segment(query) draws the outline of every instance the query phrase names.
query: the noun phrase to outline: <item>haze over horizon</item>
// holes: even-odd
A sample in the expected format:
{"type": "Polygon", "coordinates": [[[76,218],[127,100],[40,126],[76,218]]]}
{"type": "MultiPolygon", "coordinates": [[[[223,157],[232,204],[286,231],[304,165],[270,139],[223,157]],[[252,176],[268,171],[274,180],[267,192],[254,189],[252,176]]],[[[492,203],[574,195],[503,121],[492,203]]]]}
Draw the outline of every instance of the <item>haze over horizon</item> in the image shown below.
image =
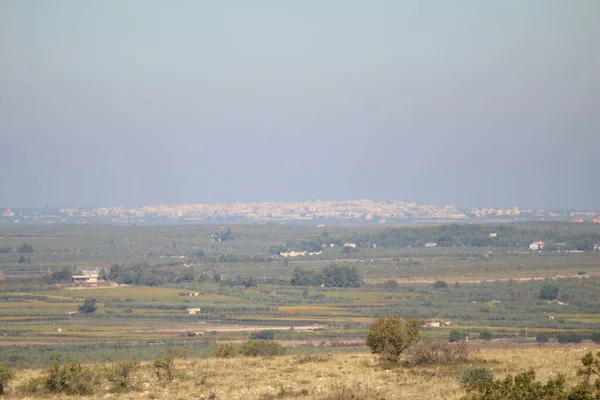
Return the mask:
{"type": "Polygon", "coordinates": [[[485,2],[465,1],[306,1],[301,2],[259,1],[181,1],[171,2],[128,0],[122,2],[7,0],[0,2],[0,137],[4,151],[0,159],[0,207],[91,206],[353,199],[404,200],[421,204],[454,205],[461,207],[510,207],[558,209],[600,209],[600,162],[600,2],[593,0],[571,2],[552,0],[485,2]]]}

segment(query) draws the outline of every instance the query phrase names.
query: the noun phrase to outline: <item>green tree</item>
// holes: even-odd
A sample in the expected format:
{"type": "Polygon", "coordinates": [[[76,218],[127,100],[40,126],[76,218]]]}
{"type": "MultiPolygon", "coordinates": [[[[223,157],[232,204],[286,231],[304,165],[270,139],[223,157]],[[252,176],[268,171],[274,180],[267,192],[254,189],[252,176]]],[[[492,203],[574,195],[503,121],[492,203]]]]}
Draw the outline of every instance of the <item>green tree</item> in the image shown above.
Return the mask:
{"type": "Polygon", "coordinates": [[[7,385],[14,379],[15,375],[14,370],[7,364],[0,364],[0,395],[4,394],[4,391],[7,385]]]}
{"type": "Polygon", "coordinates": [[[105,268],[102,268],[99,273],[99,279],[104,281],[108,280],[108,274],[105,268]]]}
{"type": "Polygon", "coordinates": [[[399,289],[399,285],[397,281],[392,279],[385,281],[383,284],[384,289],[388,291],[395,291],[399,289]]]}
{"type": "Polygon", "coordinates": [[[97,309],[96,303],[96,299],[86,298],[84,302],[84,304],[79,307],[79,311],[83,313],[94,313],[97,309]]]}
{"type": "Polygon", "coordinates": [[[447,288],[448,286],[447,282],[446,282],[442,280],[438,280],[433,284],[433,288],[436,289],[447,288]]]}
{"type": "Polygon", "coordinates": [[[600,332],[596,331],[597,332],[592,332],[590,336],[590,340],[596,344],[600,344],[600,332]]]}
{"type": "Polygon", "coordinates": [[[479,334],[479,338],[483,340],[490,340],[493,338],[493,334],[490,330],[486,329],[482,329],[479,334]]]}
{"type": "Polygon", "coordinates": [[[553,284],[546,284],[541,288],[540,293],[540,299],[545,300],[553,300],[557,298],[558,296],[559,290],[558,286],[557,286],[553,284]]]}
{"type": "Polygon", "coordinates": [[[123,268],[119,265],[114,264],[110,267],[109,271],[108,276],[109,281],[116,282],[114,281],[119,281],[122,273],[123,273],[123,268]]]}
{"type": "Polygon", "coordinates": [[[33,253],[34,251],[33,246],[29,244],[23,244],[23,245],[17,248],[17,252],[22,253],[33,253]]]}
{"type": "Polygon", "coordinates": [[[454,329],[450,331],[449,336],[448,338],[450,342],[454,342],[462,340],[465,338],[465,335],[463,331],[459,329],[454,329]]]}
{"type": "Polygon", "coordinates": [[[538,333],[536,336],[536,342],[541,343],[547,343],[549,340],[549,338],[547,334],[542,333],[538,333]]]}
{"type": "Polygon", "coordinates": [[[195,276],[192,270],[190,269],[186,269],[188,270],[183,271],[176,280],[176,282],[181,283],[189,282],[193,282],[195,278],[195,276]]]}
{"type": "Polygon", "coordinates": [[[18,261],[19,265],[20,264],[26,263],[26,258],[22,255],[21,255],[18,261]]]}
{"type": "Polygon", "coordinates": [[[250,339],[257,340],[273,340],[275,336],[275,331],[271,330],[263,330],[256,332],[252,332],[249,337],[250,339]]]}
{"type": "Polygon", "coordinates": [[[57,271],[52,273],[50,277],[51,281],[51,282],[55,283],[60,282],[70,282],[72,279],[72,274],[71,270],[67,267],[62,269],[60,270],[62,271],[57,271]]]}
{"type": "Polygon", "coordinates": [[[562,332],[564,333],[559,333],[557,336],[557,341],[562,344],[571,343],[581,343],[583,339],[581,335],[575,332],[562,332]]]}
{"type": "Polygon", "coordinates": [[[374,354],[380,354],[385,361],[393,363],[397,363],[402,352],[410,345],[419,339],[419,319],[403,319],[395,315],[387,315],[376,320],[370,328],[367,334],[366,343],[374,354]]]}

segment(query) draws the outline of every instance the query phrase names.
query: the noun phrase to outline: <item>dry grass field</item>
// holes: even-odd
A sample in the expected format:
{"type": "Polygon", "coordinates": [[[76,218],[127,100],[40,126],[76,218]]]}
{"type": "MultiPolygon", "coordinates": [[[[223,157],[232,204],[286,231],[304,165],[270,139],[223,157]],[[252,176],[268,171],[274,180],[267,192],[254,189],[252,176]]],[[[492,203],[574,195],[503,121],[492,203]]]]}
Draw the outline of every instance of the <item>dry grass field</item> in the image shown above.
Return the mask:
{"type": "MultiPolygon", "coordinates": [[[[581,357],[588,351],[597,351],[597,346],[587,344],[577,345],[512,346],[506,347],[491,345],[471,350],[470,361],[463,365],[420,368],[399,368],[388,370],[380,368],[377,357],[367,354],[349,354],[297,356],[288,355],[266,358],[199,359],[177,360],[177,377],[170,383],[157,380],[149,363],[144,364],[134,377],[135,387],[131,392],[111,393],[108,381],[98,385],[97,393],[85,398],[94,399],[242,399],[246,400],[293,399],[341,400],[354,399],[460,399],[465,393],[458,382],[461,372],[472,366],[489,366],[497,379],[533,368],[542,382],[561,373],[566,376],[568,386],[579,383],[574,371],[580,364],[581,357]]],[[[28,379],[41,375],[39,370],[17,371],[17,378],[6,395],[7,399],[36,399],[41,398],[64,399],[77,397],[64,395],[25,395],[17,392],[14,388],[28,379]]],[[[104,367],[96,366],[94,370],[99,371],[104,367]]]]}

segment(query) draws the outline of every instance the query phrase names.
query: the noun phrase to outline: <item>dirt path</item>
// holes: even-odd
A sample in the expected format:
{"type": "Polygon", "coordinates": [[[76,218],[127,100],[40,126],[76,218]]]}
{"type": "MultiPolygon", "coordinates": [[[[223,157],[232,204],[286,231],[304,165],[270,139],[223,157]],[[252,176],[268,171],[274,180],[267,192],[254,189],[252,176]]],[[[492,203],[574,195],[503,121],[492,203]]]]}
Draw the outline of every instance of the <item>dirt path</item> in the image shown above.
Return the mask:
{"type": "MultiPolygon", "coordinates": [[[[530,276],[515,278],[482,278],[460,277],[443,277],[427,279],[428,278],[408,279],[397,279],[391,278],[400,284],[432,284],[439,280],[445,280],[449,282],[456,282],[466,284],[477,284],[487,282],[504,282],[512,280],[513,281],[520,282],[534,280],[541,280],[550,279],[554,280],[563,279],[570,279],[575,278],[580,279],[600,276],[600,273],[591,273],[583,275],[576,275],[578,274],[568,275],[540,276],[530,276]]],[[[364,282],[368,284],[380,284],[386,281],[390,280],[390,278],[378,278],[374,279],[364,279],[364,282]]]]}

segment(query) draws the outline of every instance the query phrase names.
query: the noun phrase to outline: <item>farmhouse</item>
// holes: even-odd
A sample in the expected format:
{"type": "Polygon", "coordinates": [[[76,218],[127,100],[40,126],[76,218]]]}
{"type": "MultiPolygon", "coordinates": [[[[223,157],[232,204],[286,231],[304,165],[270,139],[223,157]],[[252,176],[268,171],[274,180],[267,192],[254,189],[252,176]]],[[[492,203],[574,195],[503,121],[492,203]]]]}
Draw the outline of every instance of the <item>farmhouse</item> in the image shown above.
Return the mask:
{"type": "Polygon", "coordinates": [[[200,312],[201,310],[201,308],[188,308],[187,310],[189,315],[194,315],[200,312]]]}
{"type": "Polygon", "coordinates": [[[280,256],[285,257],[291,257],[306,256],[306,251],[299,252],[295,251],[291,251],[287,252],[282,252],[281,251],[280,256]]]}
{"type": "Polygon", "coordinates": [[[543,241],[537,241],[530,244],[529,247],[532,250],[541,250],[544,248],[545,244],[543,241]]]}
{"type": "Polygon", "coordinates": [[[72,279],[73,283],[97,283],[99,278],[99,271],[94,269],[91,269],[87,270],[82,270],[77,272],[79,273],[72,275],[72,279]]]}
{"type": "Polygon", "coordinates": [[[421,326],[426,327],[434,327],[451,326],[453,322],[449,321],[442,321],[432,320],[428,322],[426,322],[421,326]]]}
{"type": "Polygon", "coordinates": [[[431,243],[425,243],[425,247],[437,247],[437,243],[429,242],[431,243]]]}

